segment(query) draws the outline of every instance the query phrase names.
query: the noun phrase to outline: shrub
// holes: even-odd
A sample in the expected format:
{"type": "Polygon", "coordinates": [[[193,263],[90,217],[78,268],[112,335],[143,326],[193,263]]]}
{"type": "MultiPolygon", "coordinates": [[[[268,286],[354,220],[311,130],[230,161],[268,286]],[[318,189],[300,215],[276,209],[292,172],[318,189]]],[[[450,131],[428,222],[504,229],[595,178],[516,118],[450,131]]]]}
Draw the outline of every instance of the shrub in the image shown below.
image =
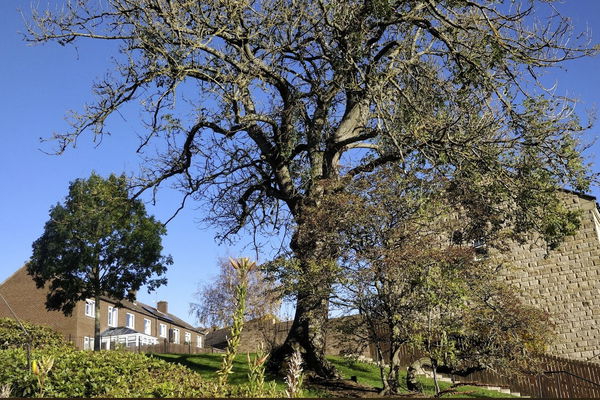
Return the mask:
{"type": "Polygon", "coordinates": [[[28,332],[29,336],[26,335],[17,321],[10,318],[0,318],[0,350],[15,348],[23,348],[29,342],[32,348],[40,348],[73,346],[61,334],[45,326],[31,324],[24,322],[21,322],[28,332]]]}
{"type": "MultiPolygon", "coordinates": [[[[46,379],[44,390],[45,395],[49,397],[206,397],[214,392],[210,382],[205,381],[196,373],[181,365],[173,364],[151,357],[134,353],[109,351],[91,352],[63,348],[36,350],[32,351],[32,359],[37,360],[43,357],[53,357],[55,362],[46,379]]],[[[26,367],[26,355],[23,349],[0,350],[0,385],[10,385],[14,397],[30,397],[39,392],[38,384],[35,376],[26,367]]]]}

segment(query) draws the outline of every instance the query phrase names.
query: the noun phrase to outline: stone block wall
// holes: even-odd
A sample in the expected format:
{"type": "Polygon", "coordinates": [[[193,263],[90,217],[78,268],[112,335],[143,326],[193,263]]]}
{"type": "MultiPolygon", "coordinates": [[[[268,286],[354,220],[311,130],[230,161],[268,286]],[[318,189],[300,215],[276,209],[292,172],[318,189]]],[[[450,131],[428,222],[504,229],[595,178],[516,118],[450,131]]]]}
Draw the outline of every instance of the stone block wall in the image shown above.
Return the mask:
{"type": "Polygon", "coordinates": [[[521,287],[525,301],[550,313],[556,326],[557,340],[549,349],[549,354],[578,360],[600,362],[600,219],[595,198],[590,196],[565,193],[565,203],[570,207],[582,210],[580,230],[575,236],[569,237],[554,251],[547,250],[540,241],[532,240],[528,245],[515,245],[504,256],[510,265],[508,270],[503,273],[503,278],[521,287]]]}
{"type": "MultiPolygon", "coordinates": [[[[500,277],[521,288],[524,300],[530,304],[550,313],[555,324],[556,340],[548,349],[549,354],[571,359],[600,363],[600,216],[595,197],[565,192],[564,201],[568,207],[581,210],[581,227],[576,235],[569,237],[555,250],[548,250],[541,240],[532,239],[527,245],[514,244],[511,250],[499,256],[508,265],[500,277]]],[[[241,341],[241,351],[254,351],[260,342],[279,344],[284,341],[292,321],[278,323],[246,324],[241,341]]],[[[334,325],[343,323],[343,318],[339,320],[330,320],[330,326],[326,338],[326,353],[332,355],[338,355],[345,352],[355,352],[369,357],[370,353],[363,340],[357,335],[341,333],[334,325]]],[[[226,335],[222,330],[221,339],[226,335]]]]}
{"type": "MultiPolygon", "coordinates": [[[[243,328],[238,349],[238,353],[254,352],[260,348],[261,344],[265,350],[269,351],[274,347],[281,345],[285,340],[292,325],[292,321],[275,322],[270,320],[257,320],[246,322],[243,328]]],[[[341,355],[351,353],[371,357],[369,343],[362,339],[361,335],[355,334],[348,334],[341,329],[345,323],[346,319],[351,317],[330,319],[326,333],[326,354],[331,355],[341,355]]],[[[210,332],[206,335],[206,345],[222,348],[225,348],[227,338],[230,328],[225,328],[210,332]]]]}

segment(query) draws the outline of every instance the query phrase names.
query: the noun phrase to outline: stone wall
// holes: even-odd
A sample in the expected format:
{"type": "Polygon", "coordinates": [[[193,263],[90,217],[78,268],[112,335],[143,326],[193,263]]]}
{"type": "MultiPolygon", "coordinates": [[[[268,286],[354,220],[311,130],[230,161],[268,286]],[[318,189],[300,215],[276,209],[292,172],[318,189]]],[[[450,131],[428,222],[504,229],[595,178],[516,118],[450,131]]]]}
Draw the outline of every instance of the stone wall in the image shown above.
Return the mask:
{"type": "MultiPolygon", "coordinates": [[[[582,210],[580,229],[576,235],[569,237],[555,250],[550,251],[544,245],[542,241],[533,239],[526,245],[513,245],[511,250],[499,256],[508,265],[500,277],[518,286],[521,290],[525,301],[550,313],[555,324],[556,340],[548,349],[549,354],[582,361],[600,362],[600,217],[595,197],[565,192],[564,199],[566,206],[582,210]]],[[[279,323],[247,324],[241,340],[241,352],[254,351],[260,342],[267,344],[279,344],[283,342],[291,325],[291,321],[279,323]]],[[[357,352],[369,357],[370,353],[360,336],[340,332],[333,326],[337,323],[345,324],[341,318],[333,322],[328,330],[326,352],[331,355],[338,355],[344,352],[357,352]]],[[[220,339],[225,341],[226,330],[221,330],[220,339]]]]}
{"type": "MultiPolygon", "coordinates": [[[[286,338],[293,321],[275,322],[270,319],[266,320],[257,320],[246,322],[243,329],[238,349],[239,353],[254,352],[262,345],[265,350],[270,351],[272,348],[282,344],[286,338]]],[[[326,354],[331,355],[341,355],[349,353],[363,355],[367,357],[371,357],[368,343],[362,339],[360,335],[345,333],[343,328],[349,317],[332,319],[329,322],[326,334],[326,354]]],[[[229,328],[224,328],[207,333],[206,340],[206,346],[212,346],[225,349],[227,337],[229,333],[229,328]]]]}
{"type": "Polygon", "coordinates": [[[575,235],[567,238],[556,250],[548,251],[540,241],[533,240],[527,245],[514,245],[511,251],[504,255],[511,268],[504,273],[504,278],[520,287],[527,302],[550,313],[556,326],[557,340],[549,349],[550,354],[578,360],[600,362],[600,215],[597,208],[595,198],[590,196],[565,193],[565,203],[570,207],[582,210],[580,231],[575,235]]]}

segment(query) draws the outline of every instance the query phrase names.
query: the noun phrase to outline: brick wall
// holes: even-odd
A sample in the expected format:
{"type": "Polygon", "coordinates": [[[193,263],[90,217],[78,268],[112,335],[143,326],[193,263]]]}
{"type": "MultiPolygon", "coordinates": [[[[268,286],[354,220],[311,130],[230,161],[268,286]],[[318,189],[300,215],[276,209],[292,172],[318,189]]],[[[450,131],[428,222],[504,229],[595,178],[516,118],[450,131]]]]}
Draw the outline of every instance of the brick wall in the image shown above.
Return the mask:
{"type": "Polygon", "coordinates": [[[565,203],[570,207],[582,210],[582,221],[580,230],[576,235],[569,237],[555,251],[548,251],[539,241],[533,240],[525,246],[514,245],[509,253],[503,255],[512,266],[502,275],[505,279],[519,286],[523,291],[526,301],[549,312],[553,317],[556,326],[557,340],[549,349],[550,354],[578,360],[600,362],[600,238],[598,228],[600,221],[595,199],[589,196],[580,196],[573,194],[565,194],[565,203]]]}
{"type": "MultiPolygon", "coordinates": [[[[161,342],[164,338],[168,339],[168,331],[173,328],[179,329],[180,344],[183,344],[185,340],[185,332],[191,333],[191,344],[196,347],[198,333],[188,330],[180,326],[137,311],[124,308],[118,308],[116,327],[122,327],[126,326],[126,314],[130,313],[134,315],[134,328],[137,332],[144,333],[144,319],[151,320],[151,331],[150,335],[158,338],[161,342]],[[166,325],[167,337],[160,337],[159,327],[160,323],[166,325]]],[[[85,304],[81,301],[77,306],[77,319],[76,323],[77,329],[77,336],[81,342],[85,336],[94,337],[94,318],[85,315],[85,304]]],[[[115,304],[102,300],[100,302],[100,333],[108,328],[108,307],[115,304]]],[[[76,343],[80,348],[83,344],[76,343]]]]}
{"type": "MultiPolygon", "coordinates": [[[[85,302],[78,302],[71,317],[66,317],[59,311],[47,311],[45,307],[46,295],[46,290],[36,288],[35,283],[26,272],[25,267],[22,267],[0,285],[0,293],[8,302],[18,318],[32,323],[46,325],[63,334],[67,339],[71,340],[81,349],[84,345],[84,337],[94,337],[94,318],[85,315],[85,302]]],[[[151,335],[157,337],[159,341],[165,339],[159,335],[159,324],[166,324],[167,337],[170,328],[177,328],[180,332],[180,343],[184,343],[186,331],[191,333],[192,346],[196,346],[198,334],[181,326],[126,308],[118,308],[118,318],[116,326],[121,327],[126,326],[126,314],[131,313],[135,315],[134,322],[136,331],[144,333],[144,318],[151,319],[151,335]]],[[[107,301],[100,301],[100,333],[108,328],[108,307],[115,304],[107,301]]],[[[4,302],[0,298],[0,317],[14,317],[4,302]]]]}
{"type": "MultiPolygon", "coordinates": [[[[46,293],[44,289],[37,289],[35,283],[26,272],[25,267],[23,267],[18,270],[5,281],[0,284],[0,293],[7,301],[12,309],[19,318],[26,321],[48,326],[61,333],[68,339],[77,336],[77,331],[75,318],[69,317],[65,317],[60,311],[47,311],[45,307],[46,293]]],[[[0,298],[0,317],[8,317],[13,318],[13,315],[4,301],[0,298]]]]}

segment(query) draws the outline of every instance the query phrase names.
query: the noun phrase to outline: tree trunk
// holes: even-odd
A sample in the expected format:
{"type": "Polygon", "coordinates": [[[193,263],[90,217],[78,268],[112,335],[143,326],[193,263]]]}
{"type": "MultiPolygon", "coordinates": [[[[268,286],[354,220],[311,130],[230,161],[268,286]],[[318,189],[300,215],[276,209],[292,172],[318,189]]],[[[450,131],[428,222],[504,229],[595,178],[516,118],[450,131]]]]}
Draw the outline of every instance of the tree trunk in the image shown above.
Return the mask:
{"type": "Polygon", "coordinates": [[[99,351],[101,346],[100,339],[100,298],[99,296],[95,296],[94,313],[94,351],[99,351]]]}
{"type": "MultiPolygon", "coordinates": [[[[380,373],[380,377],[382,384],[382,389],[379,394],[381,395],[385,395],[389,393],[389,389],[388,380],[386,379],[385,366],[385,359],[384,354],[381,348],[381,343],[378,337],[375,341],[378,357],[378,364],[380,373]]],[[[375,333],[375,330],[372,326],[371,328],[375,333]]]]}
{"type": "Polygon", "coordinates": [[[423,392],[423,387],[421,383],[417,379],[416,374],[417,370],[422,368],[423,362],[423,358],[417,360],[410,364],[407,370],[406,383],[408,390],[412,392],[419,392],[419,393],[423,392]]]}
{"type": "Polygon", "coordinates": [[[297,228],[290,243],[290,247],[299,263],[301,275],[296,287],[297,297],[295,314],[292,326],[284,343],[271,354],[270,361],[270,369],[276,372],[286,374],[287,360],[298,347],[303,359],[303,369],[322,378],[329,379],[341,378],[335,367],[325,358],[326,328],[328,318],[329,300],[335,279],[335,272],[338,249],[330,241],[331,229],[335,229],[335,224],[329,220],[325,224],[322,218],[327,218],[328,214],[321,209],[320,201],[324,195],[324,187],[315,185],[313,198],[304,200],[304,205],[298,206],[293,213],[297,223],[297,228]]]}
{"type": "Polygon", "coordinates": [[[305,371],[309,371],[323,378],[332,379],[340,377],[336,369],[325,357],[325,338],[328,309],[328,296],[320,296],[318,287],[316,290],[306,290],[298,294],[295,316],[291,328],[283,345],[274,350],[270,358],[270,367],[281,374],[285,374],[286,360],[293,352],[295,348],[300,348],[303,359],[303,367],[305,371]]]}
{"type": "Polygon", "coordinates": [[[325,358],[326,328],[328,317],[329,298],[332,288],[330,273],[331,266],[327,261],[325,243],[317,238],[312,237],[305,241],[299,239],[299,235],[295,233],[291,245],[300,263],[302,275],[298,290],[295,314],[292,326],[284,343],[274,351],[270,358],[271,369],[279,373],[286,373],[286,359],[290,357],[296,348],[300,349],[303,359],[303,369],[325,379],[340,378],[336,368],[325,358]]]}
{"type": "Polygon", "coordinates": [[[433,375],[434,384],[436,395],[435,393],[435,397],[439,397],[440,393],[440,390],[437,375],[437,360],[436,360],[432,358],[431,360],[431,364],[433,375]]]}

